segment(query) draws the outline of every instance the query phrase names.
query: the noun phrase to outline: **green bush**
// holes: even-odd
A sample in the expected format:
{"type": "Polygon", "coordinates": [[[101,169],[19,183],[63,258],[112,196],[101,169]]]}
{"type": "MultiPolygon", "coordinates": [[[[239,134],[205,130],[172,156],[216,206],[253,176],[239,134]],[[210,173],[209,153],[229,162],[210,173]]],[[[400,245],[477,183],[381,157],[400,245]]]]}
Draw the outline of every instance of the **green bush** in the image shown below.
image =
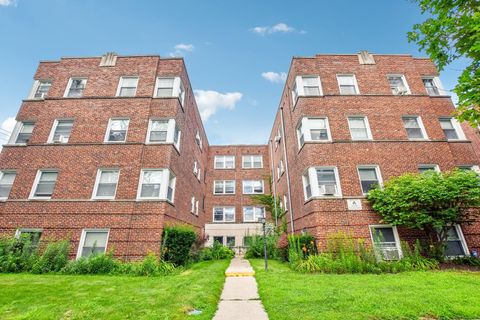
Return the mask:
{"type": "Polygon", "coordinates": [[[197,237],[197,236],[193,229],[189,226],[174,226],[170,227],[165,227],[163,232],[162,239],[161,260],[164,261],[170,262],[177,266],[182,266],[186,265],[189,260],[190,251],[197,237]]]}
{"type": "Polygon", "coordinates": [[[201,249],[198,253],[197,257],[197,261],[204,261],[215,260],[230,259],[235,255],[234,251],[230,248],[226,246],[224,246],[220,243],[215,241],[212,247],[205,247],[201,249]]]}
{"type": "Polygon", "coordinates": [[[68,240],[61,240],[63,241],[51,242],[49,243],[40,257],[34,264],[32,268],[32,273],[41,274],[51,272],[58,272],[67,265],[70,247],[70,244],[68,240]]]}
{"type": "MultiPolygon", "coordinates": [[[[259,235],[251,236],[245,256],[247,258],[264,258],[264,237],[259,235]]],[[[278,237],[275,235],[267,235],[266,239],[267,247],[267,257],[270,259],[279,258],[279,251],[277,247],[277,243],[278,237]]]]}
{"type": "Polygon", "coordinates": [[[63,273],[70,274],[105,274],[116,273],[120,268],[121,263],[117,260],[113,258],[113,252],[110,252],[106,254],[93,254],[87,257],[82,257],[76,260],[69,261],[68,263],[62,271],[63,273]]]}
{"type": "Polygon", "coordinates": [[[457,264],[472,266],[480,267],[480,258],[472,256],[467,256],[465,257],[459,257],[452,260],[452,263],[457,264]]]}
{"type": "Polygon", "coordinates": [[[4,273],[9,272],[29,272],[38,258],[38,252],[37,247],[33,245],[28,235],[23,235],[18,238],[0,238],[0,272],[4,273]]]}

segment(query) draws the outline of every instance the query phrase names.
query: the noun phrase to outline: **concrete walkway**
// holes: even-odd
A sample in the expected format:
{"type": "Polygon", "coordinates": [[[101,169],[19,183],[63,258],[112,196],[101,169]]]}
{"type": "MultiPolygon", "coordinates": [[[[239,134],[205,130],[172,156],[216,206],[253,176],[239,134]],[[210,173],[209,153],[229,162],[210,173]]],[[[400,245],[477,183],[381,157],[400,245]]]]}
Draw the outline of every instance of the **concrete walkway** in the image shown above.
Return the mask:
{"type": "Polygon", "coordinates": [[[226,272],[226,279],[218,309],[213,319],[216,320],[268,320],[268,316],[264,309],[258,294],[257,284],[253,274],[255,274],[249,262],[241,257],[235,257],[232,261],[226,272]]]}

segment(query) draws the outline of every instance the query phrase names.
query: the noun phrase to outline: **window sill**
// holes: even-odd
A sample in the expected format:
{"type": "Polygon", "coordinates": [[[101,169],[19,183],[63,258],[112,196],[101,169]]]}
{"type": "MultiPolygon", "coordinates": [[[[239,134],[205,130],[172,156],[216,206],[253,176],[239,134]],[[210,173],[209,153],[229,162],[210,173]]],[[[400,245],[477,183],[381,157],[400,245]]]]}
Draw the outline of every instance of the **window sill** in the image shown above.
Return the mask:
{"type": "Polygon", "coordinates": [[[53,199],[50,197],[46,198],[48,197],[41,198],[43,197],[31,197],[27,199],[30,201],[48,201],[53,199]]]}
{"type": "Polygon", "coordinates": [[[214,196],[235,196],[235,193],[230,193],[232,194],[228,193],[230,194],[224,193],[213,193],[214,196]]]}

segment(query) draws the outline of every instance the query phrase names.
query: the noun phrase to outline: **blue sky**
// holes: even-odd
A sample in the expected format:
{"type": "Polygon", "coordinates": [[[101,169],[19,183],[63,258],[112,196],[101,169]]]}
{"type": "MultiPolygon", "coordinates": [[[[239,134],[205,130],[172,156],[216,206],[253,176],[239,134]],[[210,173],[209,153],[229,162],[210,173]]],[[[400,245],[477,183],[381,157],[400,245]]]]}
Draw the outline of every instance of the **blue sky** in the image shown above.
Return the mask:
{"type": "MultiPolygon", "coordinates": [[[[406,53],[423,56],[414,44],[409,44],[406,35],[413,25],[424,20],[417,6],[408,0],[326,1],[203,1],[185,0],[181,1],[71,0],[0,0],[0,74],[3,79],[0,89],[0,124],[6,131],[10,129],[21,102],[31,87],[34,73],[40,60],[56,60],[63,56],[97,56],[111,50],[123,55],[134,54],[158,54],[162,56],[177,55],[184,56],[193,87],[197,92],[203,116],[209,118],[204,121],[210,144],[266,143],[283,87],[282,72],[287,72],[292,56],[311,56],[317,53],[355,53],[363,49],[375,53],[406,53]]],[[[452,89],[464,64],[460,61],[446,68],[441,77],[444,87],[452,89]]]]}

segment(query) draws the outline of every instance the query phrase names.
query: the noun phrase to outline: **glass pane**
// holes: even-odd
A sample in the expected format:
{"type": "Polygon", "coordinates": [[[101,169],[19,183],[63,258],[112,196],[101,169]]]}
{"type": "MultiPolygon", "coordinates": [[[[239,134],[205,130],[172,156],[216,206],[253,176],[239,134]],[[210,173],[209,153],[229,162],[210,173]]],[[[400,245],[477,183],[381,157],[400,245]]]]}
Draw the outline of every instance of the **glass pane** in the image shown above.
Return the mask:
{"type": "Polygon", "coordinates": [[[328,133],[326,129],[322,129],[318,130],[312,130],[310,131],[311,135],[311,139],[315,141],[320,140],[328,140],[328,133]]]}
{"type": "Polygon", "coordinates": [[[108,142],[109,141],[125,141],[126,139],[126,131],[122,130],[111,130],[109,134],[108,142]]]}
{"type": "Polygon", "coordinates": [[[93,246],[100,247],[105,247],[106,245],[107,237],[108,233],[104,231],[87,231],[85,235],[84,247],[95,247],[93,246]]]}
{"type": "Polygon", "coordinates": [[[326,119],[314,118],[309,118],[308,121],[311,128],[318,129],[326,129],[326,119]]]}
{"type": "Polygon", "coordinates": [[[373,237],[375,242],[384,243],[388,242],[393,243],[395,243],[395,239],[394,235],[393,228],[389,227],[379,228],[381,227],[377,228],[373,228],[374,232],[373,233],[373,237]]]}
{"type": "Polygon", "coordinates": [[[254,216],[253,207],[245,207],[243,208],[244,220],[247,221],[254,221],[254,216]]]}
{"type": "Polygon", "coordinates": [[[340,86],[354,86],[355,84],[354,80],[354,76],[350,75],[339,75],[341,76],[337,76],[338,82],[340,86]]]}
{"type": "Polygon", "coordinates": [[[171,88],[158,88],[157,93],[157,97],[172,97],[173,95],[173,89],[171,88]]]}
{"type": "Polygon", "coordinates": [[[2,184],[0,184],[0,198],[8,198],[10,192],[12,187],[12,185],[2,184]]]}
{"type": "Polygon", "coordinates": [[[141,196],[143,198],[158,198],[160,195],[160,184],[142,184],[141,193],[140,197],[141,196]]]}
{"type": "Polygon", "coordinates": [[[5,173],[1,174],[0,183],[2,185],[9,185],[13,184],[14,181],[16,176],[16,173],[12,172],[3,172],[5,173]]]}
{"type": "Polygon", "coordinates": [[[320,89],[317,87],[304,87],[304,91],[305,95],[313,96],[317,96],[320,95],[320,89]]]}
{"type": "Polygon", "coordinates": [[[463,248],[462,244],[460,240],[453,240],[451,241],[447,241],[447,243],[445,253],[446,256],[460,256],[465,255],[465,252],[463,248]]]}
{"type": "Polygon", "coordinates": [[[118,179],[119,172],[117,171],[102,171],[101,174],[100,179],[100,183],[117,183],[118,179]]]}
{"type": "Polygon", "coordinates": [[[359,173],[361,180],[370,180],[375,181],[377,180],[377,176],[376,171],[374,168],[360,168],[359,171],[359,173]]]}
{"type": "Polygon", "coordinates": [[[216,193],[223,193],[223,181],[217,181],[215,182],[214,191],[216,193]]]}
{"type": "Polygon", "coordinates": [[[48,197],[52,195],[54,190],[55,182],[39,182],[39,184],[38,184],[34,195],[37,197],[48,197]]]}
{"type": "Polygon", "coordinates": [[[138,78],[134,77],[124,77],[126,78],[122,78],[122,87],[135,87],[137,86],[138,78]]]}
{"type": "Polygon", "coordinates": [[[336,183],[336,181],[334,171],[333,169],[317,169],[317,174],[318,184],[321,185],[331,184],[335,185],[336,183]]]}
{"type": "Polygon", "coordinates": [[[447,139],[457,139],[459,138],[457,133],[455,129],[444,129],[444,133],[447,139]]]}
{"type": "Polygon", "coordinates": [[[151,130],[154,131],[167,131],[168,129],[168,120],[155,120],[151,122],[151,130]]]}
{"type": "Polygon", "coordinates": [[[436,166],[420,166],[418,169],[419,173],[422,173],[432,170],[436,171],[436,166]]]}
{"type": "Polygon", "coordinates": [[[351,128],[366,128],[366,126],[365,119],[362,117],[350,117],[349,119],[348,117],[349,123],[351,128]]]}
{"type": "Polygon", "coordinates": [[[116,183],[102,183],[98,185],[97,192],[96,196],[101,197],[106,197],[113,196],[115,195],[116,183]]]}
{"type": "Polygon", "coordinates": [[[420,139],[424,138],[422,130],[419,128],[408,128],[406,129],[408,137],[414,139],[420,139]]]}
{"type": "Polygon", "coordinates": [[[226,181],[225,188],[225,192],[227,193],[232,194],[234,193],[235,183],[234,181],[226,181]]]}
{"type": "Polygon", "coordinates": [[[151,131],[150,134],[150,141],[153,142],[166,142],[167,136],[167,131],[151,131]]]}
{"type": "Polygon", "coordinates": [[[82,257],[88,257],[89,255],[96,254],[101,254],[105,252],[105,247],[86,247],[84,246],[82,250],[82,257]]]}
{"type": "Polygon", "coordinates": [[[52,182],[56,181],[58,173],[56,172],[43,172],[41,173],[40,182],[52,182]]]}
{"type": "Polygon", "coordinates": [[[128,97],[135,96],[136,92],[136,87],[131,87],[133,88],[127,87],[123,87],[120,89],[119,96],[126,97],[128,97]]]}
{"type": "Polygon", "coordinates": [[[110,127],[111,130],[116,130],[121,131],[119,130],[126,131],[128,128],[129,120],[127,119],[117,119],[115,120],[111,120],[110,127]]]}
{"type": "Polygon", "coordinates": [[[363,139],[369,139],[368,133],[366,129],[364,128],[351,128],[350,132],[351,130],[352,139],[360,140],[363,139]]]}
{"type": "Polygon", "coordinates": [[[145,183],[161,183],[162,173],[162,171],[158,170],[156,171],[144,171],[143,173],[143,177],[142,182],[145,183]]]}
{"type": "Polygon", "coordinates": [[[223,221],[223,208],[214,208],[214,221],[223,221]]]}
{"type": "Polygon", "coordinates": [[[216,242],[217,242],[223,245],[223,236],[214,236],[213,239],[214,244],[216,242]]]}
{"type": "Polygon", "coordinates": [[[406,128],[420,128],[420,126],[416,117],[403,117],[403,121],[406,128]]]}
{"type": "Polygon", "coordinates": [[[235,245],[235,237],[229,236],[227,237],[226,238],[226,245],[230,247],[234,247],[235,245]]]}
{"type": "Polygon", "coordinates": [[[157,83],[159,88],[173,88],[174,78],[158,78],[157,83]]]}
{"type": "Polygon", "coordinates": [[[352,85],[353,86],[349,86],[343,85],[341,86],[340,87],[340,93],[343,94],[356,94],[356,87],[352,85]]]}
{"type": "Polygon", "coordinates": [[[228,222],[233,222],[234,220],[234,208],[226,208],[224,209],[225,215],[225,221],[228,222]]]}
{"type": "Polygon", "coordinates": [[[34,125],[33,123],[23,123],[20,132],[26,134],[26,133],[30,133],[30,135],[33,131],[34,125]]]}

